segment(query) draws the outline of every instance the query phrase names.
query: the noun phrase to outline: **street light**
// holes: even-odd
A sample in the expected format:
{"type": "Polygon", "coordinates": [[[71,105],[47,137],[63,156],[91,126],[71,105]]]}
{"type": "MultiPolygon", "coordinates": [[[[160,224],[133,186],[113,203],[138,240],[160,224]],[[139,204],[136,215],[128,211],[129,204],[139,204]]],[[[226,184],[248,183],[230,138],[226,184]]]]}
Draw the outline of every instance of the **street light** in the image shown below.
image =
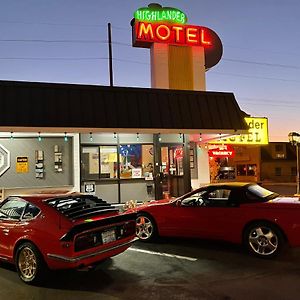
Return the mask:
{"type": "Polygon", "coordinates": [[[299,162],[300,164],[299,157],[300,134],[296,132],[290,132],[288,135],[289,141],[292,145],[296,146],[297,164],[297,195],[299,195],[300,191],[300,169],[299,162]]]}

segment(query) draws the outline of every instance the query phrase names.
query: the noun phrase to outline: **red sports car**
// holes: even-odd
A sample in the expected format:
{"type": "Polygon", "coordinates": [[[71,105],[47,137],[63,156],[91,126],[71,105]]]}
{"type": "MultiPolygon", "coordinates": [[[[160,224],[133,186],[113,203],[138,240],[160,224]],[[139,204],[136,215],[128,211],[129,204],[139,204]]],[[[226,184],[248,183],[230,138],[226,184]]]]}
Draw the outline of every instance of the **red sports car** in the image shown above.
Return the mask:
{"type": "Polygon", "coordinates": [[[222,183],[220,184],[212,184],[195,190],[176,199],[153,201],[136,208],[138,213],[137,222],[137,236],[143,241],[149,241],[158,236],[187,237],[211,239],[218,239],[236,243],[244,244],[252,254],[262,257],[272,257],[278,254],[286,244],[295,247],[300,246],[300,198],[282,197],[256,184],[246,183],[222,183]]]}
{"type": "Polygon", "coordinates": [[[44,280],[49,269],[83,268],[95,264],[100,261],[125,251],[135,239],[135,227],[136,213],[119,213],[118,209],[93,195],[76,194],[50,195],[40,194],[42,195],[12,196],[3,201],[0,206],[0,259],[10,262],[15,264],[20,278],[26,283],[36,283],[44,280]]]}

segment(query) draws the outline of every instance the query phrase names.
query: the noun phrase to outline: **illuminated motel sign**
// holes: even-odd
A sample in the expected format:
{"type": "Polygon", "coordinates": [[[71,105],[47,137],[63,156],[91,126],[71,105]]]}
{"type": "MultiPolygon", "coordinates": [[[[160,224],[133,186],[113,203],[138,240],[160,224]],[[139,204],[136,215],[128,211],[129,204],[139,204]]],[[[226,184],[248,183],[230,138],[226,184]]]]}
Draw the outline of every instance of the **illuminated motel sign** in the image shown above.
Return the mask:
{"type": "Polygon", "coordinates": [[[235,151],[233,147],[229,145],[219,145],[218,147],[208,150],[208,153],[209,157],[216,158],[233,158],[235,155],[235,151]]]}
{"type": "Polygon", "coordinates": [[[191,25],[186,25],[187,18],[185,14],[179,10],[174,8],[162,7],[157,4],[150,4],[149,7],[138,9],[134,14],[134,19],[132,22],[133,46],[136,47],[150,48],[153,43],[162,43],[181,46],[201,46],[204,48],[205,60],[205,68],[208,69],[212,67],[218,63],[222,57],[223,49],[221,40],[215,32],[207,27],[191,25]]]}
{"type": "Polygon", "coordinates": [[[215,144],[224,144],[222,143],[229,144],[252,145],[266,145],[269,143],[268,130],[268,119],[266,118],[250,117],[245,117],[246,122],[249,127],[248,132],[247,134],[243,134],[237,135],[223,139],[211,141],[210,143],[215,144]]]}
{"type": "Polygon", "coordinates": [[[139,9],[135,11],[134,16],[135,19],[141,21],[154,23],[152,22],[166,22],[180,24],[185,24],[187,21],[187,17],[185,13],[184,13],[180,10],[176,8],[167,7],[163,8],[159,5],[152,4],[150,7],[144,7],[139,9]]]}

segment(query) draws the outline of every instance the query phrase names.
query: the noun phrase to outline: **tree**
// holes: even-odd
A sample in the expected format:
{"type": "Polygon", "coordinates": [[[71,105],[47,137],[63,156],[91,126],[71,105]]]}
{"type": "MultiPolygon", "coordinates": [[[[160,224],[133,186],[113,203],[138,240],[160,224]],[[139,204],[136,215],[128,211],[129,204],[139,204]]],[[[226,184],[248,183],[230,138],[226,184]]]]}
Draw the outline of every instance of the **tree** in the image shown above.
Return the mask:
{"type": "Polygon", "coordinates": [[[217,178],[219,173],[220,165],[214,158],[210,157],[209,160],[210,177],[210,178],[211,183],[217,182],[218,180],[217,178]]]}

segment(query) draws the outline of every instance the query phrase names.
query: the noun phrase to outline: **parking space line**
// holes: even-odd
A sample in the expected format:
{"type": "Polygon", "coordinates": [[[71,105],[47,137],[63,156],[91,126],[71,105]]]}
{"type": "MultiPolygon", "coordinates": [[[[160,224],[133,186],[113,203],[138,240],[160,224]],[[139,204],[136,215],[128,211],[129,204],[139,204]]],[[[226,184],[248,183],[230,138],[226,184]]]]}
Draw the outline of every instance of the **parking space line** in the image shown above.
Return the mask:
{"type": "Polygon", "coordinates": [[[197,261],[197,258],[188,257],[184,256],[177,255],[166,253],[157,252],[146,250],[141,249],[137,248],[135,248],[131,247],[127,249],[127,250],[144,253],[154,255],[169,257],[174,258],[186,260],[191,261],[197,261]]]}

